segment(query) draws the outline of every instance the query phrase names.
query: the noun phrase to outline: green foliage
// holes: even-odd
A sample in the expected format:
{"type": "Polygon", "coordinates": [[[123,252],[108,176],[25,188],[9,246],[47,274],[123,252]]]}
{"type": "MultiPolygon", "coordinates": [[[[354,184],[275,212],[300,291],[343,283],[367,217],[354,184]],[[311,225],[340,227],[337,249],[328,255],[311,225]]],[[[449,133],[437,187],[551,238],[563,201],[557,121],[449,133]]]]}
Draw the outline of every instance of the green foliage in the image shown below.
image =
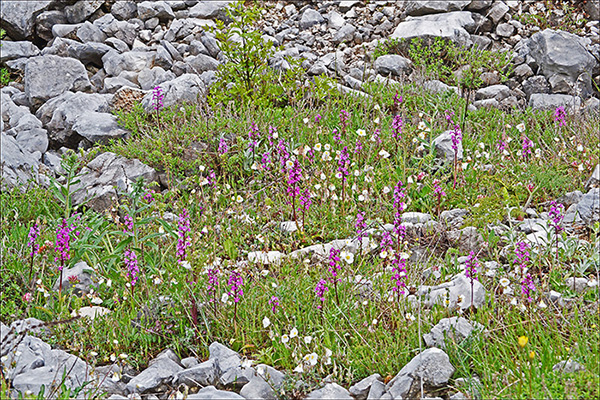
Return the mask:
{"type": "Polygon", "coordinates": [[[286,59],[282,64],[289,64],[279,72],[269,66],[268,62],[277,50],[271,41],[263,40],[261,32],[254,26],[261,14],[261,8],[253,4],[246,6],[243,1],[239,1],[227,9],[227,15],[231,22],[227,25],[221,20],[216,20],[216,27],[211,29],[219,43],[220,48],[225,56],[227,61],[219,66],[217,73],[218,81],[211,87],[209,101],[213,104],[234,102],[238,105],[251,105],[259,107],[292,103],[302,98],[303,91],[297,82],[302,80],[303,71],[298,60],[286,59]]]}
{"type": "Polygon", "coordinates": [[[583,28],[587,22],[586,18],[576,19],[577,11],[573,5],[566,1],[552,0],[544,0],[545,10],[536,14],[530,13],[515,14],[514,18],[523,24],[529,27],[538,27],[542,30],[547,29],[558,29],[583,36],[585,33],[583,28]]]}
{"type": "MultiPolygon", "coordinates": [[[[10,81],[10,73],[7,68],[3,67],[0,67],[0,87],[7,86],[10,81]]],[[[0,29],[0,40],[3,39],[6,33],[4,29],[0,29]]]]}
{"type": "Polygon", "coordinates": [[[396,38],[388,38],[390,39],[381,40],[377,43],[376,47],[373,52],[373,61],[380,57],[384,55],[398,53],[400,44],[401,44],[401,40],[396,38]]]}

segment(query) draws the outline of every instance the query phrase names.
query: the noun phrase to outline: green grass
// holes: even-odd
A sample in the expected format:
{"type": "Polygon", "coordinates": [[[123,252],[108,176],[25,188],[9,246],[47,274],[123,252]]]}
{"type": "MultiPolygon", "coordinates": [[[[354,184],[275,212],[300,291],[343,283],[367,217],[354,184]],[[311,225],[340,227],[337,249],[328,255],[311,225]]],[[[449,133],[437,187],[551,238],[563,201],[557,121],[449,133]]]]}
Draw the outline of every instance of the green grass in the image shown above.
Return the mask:
{"type": "MultiPolygon", "coordinates": [[[[386,265],[377,252],[357,255],[352,264],[344,263],[337,304],[331,283],[322,312],[314,288],[319,279],[328,278],[327,261],[285,259],[281,265],[264,266],[246,263],[248,251],[277,250],[287,254],[306,246],[355,236],[356,212],[364,212],[370,227],[393,222],[392,190],[400,179],[406,185],[408,210],[437,214],[437,202],[433,195],[433,179],[439,179],[446,194],[441,201],[441,211],[463,206],[471,212],[464,225],[476,225],[491,244],[482,261],[493,260],[503,264],[497,239],[490,232],[489,225],[507,221],[507,208],[521,208],[530,196],[526,184],[536,185],[530,206],[539,212],[547,211],[543,203],[582,187],[599,159],[598,116],[569,118],[567,127],[559,128],[549,112],[481,110],[463,115],[464,100],[451,94],[431,95],[414,84],[401,87],[373,87],[370,100],[339,95],[316,106],[301,105],[283,108],[244,108],[185,106],[163,111],[159,121],[138,109],[119,116],[122,125],[132,131],[132,138],[95,149],[140,159],[166,175],[171,191],[154,194],[154,202],[147,204],[141,187],[104,216],[80,208],[81,236],[72,242],[70,264],[84,259],[95,271],[97,282],[93,295],[83,297],[51,289],[59,274],[52,243],[35,256],[31,281],[27,233],[35,220],[43,227],[38,243],[56,241],[56,228],[66,212],[50,192],[35,188],[2,192],[2,297],[0,318],[4,323],[30,316],[50,321],[68,317],[73,310],[99,302],[112,312],[92,323],[81,321],[57,326],[51,342],[93,363],[104,364],[126,353],[125,362],[139,369],[167,346],[182,356],[208,357],[207,346],[216,339],[251,358],[290,372],[311,352],[320,357],[314,367],[305,366],[304,380],[316,387],[320,379],[330,374],[345,387],[375,372],[391,378],[425,346],[419,338],[444,317],[458,314],[439,305],[430,310],[412,309],[405,300],[388,299],[391,273],[376,278],[386,265]],[[298,153],[303,175],[302,187],[315,193],[302,230],[290,234],[281,233],[278,223],[293,219],[286,177],[277,163],[268,170],[252,168],[271,147],[268,143],[269,126],[275,127],[290,153],[301,147],[322,144],[313,161],[298,153]],[[436,164],[430,142],[448,128],[444,110],[455,110],[462,129],[465,158],[454,189],[452,166],[436,164]],[[177,221],[164,220],[165,211],[179,215],[185,207],[191,218],[191,245],[186,256],[192,270],[186,270],[177,261],[177,221]],[[350,113],[350,122],[342,138],[354,162],[342,191],[335,151],[343,148],[333,140],[333,129],[342,130],[339,115],[343,109],[350,113]],[[236,267],[244,276],[244,293],[237,305],[221,302],[230,272],[236,267]],[[400,142],[391,137],[392,105],[396,89],[404,98],[400,111],[405,123],[400,142]],[[135,250],[141,265],[140,279],[131,290],[123,259],[125,248],[135,250]],[[358,274],[373,280],[375,298],[360,298],[347,280],[358,274]],[[520,157],[521,135],[515,126],[522,123],[541,156],[520,157]],[[211,267],[221,270],[216,302],[210,302],[206,270],[211,267]],[[256,154],[248,150],[250,124],[255,123],[262,135],[256,154]],[[506,156],[495,148],[504,136],[512,138],[506,156]],[[134,218],[134,233],[124,233],[123,219],[128,214],[134,218]],[[217,151],[220,138],[227,140],[229,152],[220,156],[217,151]],[[281,337],[296,328],[299,336],[283,344],[281,337]],[[273,314],[268,300],[277,295],[281,304],[273,314]],[[338,200],[327,198],[325,189],[334,184],[338,200]],[[380,128],[382,144],[369,140],[376,128],[380,128]],[[326,145],[331,146],[331,161],[321,160],[326,145]],[[359,138],[364,146],[359,154],[352,153],[359,138]],[[28,304],[21,297],[31,291],[34,300],[28,304]],[[211,171],[215,174],[214,183],[205,184],[211,171]],[[488,163],[496,167],[491,172],[481,168],[488,163]],[[191,298],[198,303],[195,319],[191,298]],[[325,358],[326,349],[331,350],[330,364],[325,358]],[[263,318],[270,318],[270,326],[263,327],[263,318]],[[418,318],[412,321],[405,317],[408,312],[418,318]],[[378,155],[386,149],[389,159],[378,155]]],[[[599,381],[598,289],[579,296],[564,286],[564,279],[594,253],[592,246],[578,246],[564,235],[567,246],[556,261],[552,248],[531,256],[530,269],[536,278],[541,274],[534,302],[523,311],[510,304],[511,296],[497,294],[500,280],[513,269],[502,266],[494,278],[479,274],[488,294],[488,303],[468,318],[481,322],[489,333],[447,350],[456,372],[452,379],[479,377],[481,398],[592,398],[599,381]],[[572,299],[566,307],[537,309],[543,290],[553,289],[572,299]],[[587,368],[585,373],[563,376],[552,371],[552,365],[571,356],[587,368]],[[518,347],[517,338],[525,334],[530,341],[524,350],[518,347]],[[526,355],[533,350],[536,356],[530,362],[526,355]]],[[[420,264],[407,263],[409,287],[447,281],[460,270],[452,260],[459,251],[447,249],[442,237],[434,235],[408,239],[407,252],[419,243],[437,243],[432,256],[420,264]],[[423,279],[424,269],[439,266],[443,277],[423,279]]],[[[590,229],[580,235],[586,243],[598,241],[590,229]]],[[[520,303],[520,285],[513,276],[512,286],[520,303]]],[[[577,275],[597,274],[591,266],[577,275]]]]}

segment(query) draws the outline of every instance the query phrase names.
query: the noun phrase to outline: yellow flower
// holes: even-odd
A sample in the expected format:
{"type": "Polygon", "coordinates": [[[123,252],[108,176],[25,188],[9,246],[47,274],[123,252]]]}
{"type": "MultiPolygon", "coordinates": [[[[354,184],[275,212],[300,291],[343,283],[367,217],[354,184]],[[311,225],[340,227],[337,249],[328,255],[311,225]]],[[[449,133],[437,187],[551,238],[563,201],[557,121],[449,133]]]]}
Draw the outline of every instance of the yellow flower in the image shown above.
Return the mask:
{"type": "Polygon", "coordinates": [[[521,348],[525,347],[528,341],[528,337],[524,336],[520,336],[518,339],[518,343],[521,348]]]}
{"type": "Polygon", "coordinates": [[[529,359],[532,360],[535,358],[536,353],[533,351],[532,350],[529,354],[529,359]]]}

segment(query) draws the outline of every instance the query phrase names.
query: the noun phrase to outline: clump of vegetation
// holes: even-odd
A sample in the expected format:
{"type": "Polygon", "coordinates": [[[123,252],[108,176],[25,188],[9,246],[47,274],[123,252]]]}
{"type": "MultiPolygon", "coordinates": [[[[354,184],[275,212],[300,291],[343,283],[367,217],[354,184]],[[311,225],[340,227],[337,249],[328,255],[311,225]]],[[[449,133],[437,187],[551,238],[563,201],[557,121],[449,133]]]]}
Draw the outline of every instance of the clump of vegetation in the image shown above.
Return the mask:
{"type": "MultiPolygon", "coordinates": [[[[8,85],[10,81],[10,74],[9,70],[5,67],[0,67],[0,87],[3,87],[8,85]]],[[[0,40],[4,38],[6,32],[4,29],[0,29],[0,40]]]]}

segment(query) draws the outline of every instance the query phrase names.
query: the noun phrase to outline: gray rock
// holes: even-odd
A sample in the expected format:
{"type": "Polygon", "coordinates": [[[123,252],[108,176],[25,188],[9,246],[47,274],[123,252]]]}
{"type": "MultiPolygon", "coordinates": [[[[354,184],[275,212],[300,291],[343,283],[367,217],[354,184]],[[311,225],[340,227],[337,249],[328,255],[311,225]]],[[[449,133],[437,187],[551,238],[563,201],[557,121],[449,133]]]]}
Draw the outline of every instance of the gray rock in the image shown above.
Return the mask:
{"type": "Polygon", "coordinates": [[[368,377],[363,379],[357,383],[351,386],[349,389],[350,394],[357,400],[365,400],[369,394],[372,386],[376,382],[380,382],[381,378],[380,374],[373,374],[368,377]]]}
{"type": "Polygon", "coordinates": [[[448,339],[457,344],[468,338],[474,331],[483,331],[484,326],[476,322],[471,323],[470,321],[462,317],[443,318],[433,327],[431,331],[423,336],[424,341],[428,347],[437,347],[443,349],[446,347],[446,341],[448,339]]]}
{"type": "Polygon", "coordinates": [[[155,360],[157,361],[143,371],[138,375],[131,379],[127,384],[126,389],[128,393],[145,393],[152,390],[158,389],[161,385],[169,383],[177,373],[183,370],[181,366],[167,357],[162,357],[155,360]]]}
{"type": "Polygon", "coordinates": [[[574,291],[579,294],[581,294],[585,292],[590,288],[588,285],[588,279],[584,277],[570,277],[565,279],[565,283],[569,289],[573,290],[574,291]]]}
{"type": "Polygon", "coordinates": [[[36,17],[35,24],[35,32],[38,37],[47,42],[50,42],[54,37],[52,33],[52,27],[58,24],[67,24],[67,19],[63,12],[58,10],[53,10],[51,11],[46,11],[40,14],[36,17]]]}
{"type": "Polygon", "coordinates": [[[53,2],[52,0],[40,0],[36,1],[5,1],[0,8],[0,22],[3,29],[7,31],[8,36],[14,40],[24,40],[32,38],[34,33],[34,25],[37,16],[48,9],[53,2]]]}
{"type": "Polygon", "coordinates": [[[333,41],[337,44],[345,42],[351,42],[354,38],[354,36],[357,30],[355,26],[351,24],[347,23],[342,27],[338,31],[334,36],[333,41]]]}
{"type": "Polygon", "coordinates": [[[420,16],[428,14],[440,13],[444,13],[452,11],[461,11],[472,2],[469,0],[450,0],[446,1],[432,0],[411,0],[406,4],[405,9],[406,14],[412,16],[420,16]]]}
{"type": "Polygon", "coordinates": [[[345,400],[349,400],[353,399],[348,391],[342,387],[335,383],[327,383],[323,388],[310,392],[305,399],[308,400],[323,400],[328,399],[345,400]]]}
{"type": "Polygon", "coordinates": [[[137,4],[135,1],[127,0],[118,0],[112,5],[111,9],[111,13],[116,19],[120,20],[124,20],[126,21],[136,17],[137,15],[137,4]]]}
{"type": "Polygon", "coordinates": [[[90,42],[84,43],[69,39],[61,38],[60,37],[55,39],[52,46],[44,49],[42,53],[43,55],[50,54],[65,57],[69,57],[74,58],[80,61],[84,64],[92,64],[101,67],[102,65],[102,57],[113,48],[103,43],[90,42]]]}
{"type": "Polygon", "coordinates": [[[110,114],[93,112],[95,113],[85,113],[78,117],[72,127],[72,131],[87,139],[92,143],[99,143],[106,144],[112,139],[116,139],[124,137],[129,133],[118,125],[117,116],[110,114]]]}
{"type": "Polygon", "coordinates": [[[309,28],[315,25],[320,24],[325,22],[325,20],[321,14],[317,11],[311,8],[307,8],[302,15],[299,22],[299,27],[304,30],[309,28]]]}
{"type": "Polygon", "coordinates": [[[104,0],[79,0],[74,4],[70,6],[65,7],[64,12],[66,16],[68,22],[72,24],[79,23],[84,21],[100,8],[104,2],[104,0]]]}
{"type": "Polygon", "coordinates": [[[73,135],[72,127],[81,115],[93,112],[99,112],[104,113],[109,112],[109,105],[110,95],[65,92],[65,93],[48,101],[37,111],[36,115],[41,121],[44,127],[48,129],[51,141],[70,147],[75,147],[81,138],[77,135],[73,135]]]}
{"type": "Polygon", "coordinates": [[[328,23],[328,27],[331,28],[338,30],[339,29],[345,24],[345,19],[338,13],[334,10],[331,10],[327,16],[328,23]]]}
{"type": "Polygon", "coordinates": [[[448,240],[452,246],[458,247],[459,251],[464,254],[467,254],[471,251],[478,253],[484,245],[484,240],[482,236],[475,227],[465,227],[464,229],[448,231],[447,236],[448,240]]]}
{"type": "Polygon", "coordinates": [[[523,90],[525,93],[528,100],[529,100],[533,94],[546,94],[550,93],[550,86],[546,78],[542,75],[537,75],[531,77],[527,79],[523,82],[523,90]]]}
{"type": "Polygon", "coordinates": [[[190,67],[187,73],[191,73],[200,74],[206,71],[217,70],[220,63],[215,59],[209,56],[202,54],[197,54],[199,55],[186,57],[184,60],[186,64],[190,67]]]}
{"type": "Polygon", "coordinates": [[[402,214],[401,219],[402,223],[423,224],[431,220],[432,219],[431,215],[427,213],[411,212],[406,212],[402,214]]]}
{"type": "Polygon", "coordinates": [[[259,376],[255,376],[245,385],[244,385],[240,391],[241,396],[247,399],[254,399],[277,400],[278,397],[273,389],[263,378],[259,376]]]}
{"type": "Polygon", "coordinates": [[[494,6],[487,12],[487,17],[491,19],[492,20],[494,24],[499,24],[498,23],[506,14],[510,9],[503,1],[499,1],[494,4],[494,6]]]}
{"type": "MultiPolygon", "coordinates": [[[[219,385],[223,388],[238,391],[244,387],[248,383],[256,376],[256,372],[254,368],[250,367],[246,368],[239,366],[234,367],[226,369],[219,378],[219,385]]],[[[222,369],[224,365],[219,362],[219,369],[222,369]]]]}
{"type": "Polygon", "coordinates": [[[471,34],[470,37],[473,43],[473,46],[475,46],[481,50],[488,50],[492,42],[492,40],[486,36],[476,35],[471,34]]]}
{"type": "Polygon", "coordinates": [[[367,400],[378,400],[382,398],[386,391],[386,385],[382,382],[378,380],[372,383],[367,397],[367,400]]]}
{"type": "Polygon", "coordinates": [[[428,15],[419,17],[408,17],[397,26],[390,38],[395,39],[430,38],[439,37],[448,39],[457,44],[465,46],[472,44],[468,30],[472,30],[475,26],[475,22],[470,12],[466,11],[454,11],[448,13],[428,15]]]}
{"type": "Polygon", "coordinates": [[[150,90],[164,82],[172,80],[176,78],[174,74],[170,71],[166,71],[160,67],[155,67],[151,69],[145,69],[140,72],[138,76],[138,81],[140,85],[143,90],[150,90]]]}
{"type": "Polygon", "coordinates": [[[585,185],[585,189],[588,190],[592,188],[597,187],[600,185],[600,164],[597,164],[592,174],[588,180],[585,185]]]}
{"type": "Polygon", "coordinates": [[[448,91],[452,91],[460,95],[458,87],[452,86],[447,85],[442,82],[438,80],[428,80],[423,83],[422,86],[427,91],[438,94],[444,93],[448,91]]]}
{"type": "Polygon", "coordinates": [[[216,359],[210,359],[206,361],[177,373],[173,381],[177,385],[184,384],[190,387],[201,387],[214,385],[218,382],[216,359]]]}
{"type": "Polygon", "coordinates": [[[387,392],[394,398],[420,398],[421,388],[421,383],[426,391],[432,391],[444,387],[448,382],[455,371],[454,367],[450,364],[448,355],[442,350],[435,348],[430,348],[417,355],[406,365],[401,370],[387,385],[387,392]]]}
{"type": "Polygon", "coordinates": [[[143,1],[137,5],[137,9],[138,17],[142,20],[148,20],[152,18],[157,18],[164,21],[174,19],[175,15],[169,3],[165,1],[143,1]]]}
{"type": "MultiPolygon", "coordinates": [[[[450,163],[454,162],[455,155],[454,150],[452,147],[452,137],[451,130],[449,130],[444,132],[437,137],[433,140],[433,144],[435,145],[437,153],[437,158],[440,159],[445,160],[450,163]]],[[[463,156],[463,152],[462,141],[460,141],[457,146],[456,156],[458,160],[462,160],[463,156]]]]}
{"type": "Polygon", "coordinates": [[[567,208],[574,204],[576,204],[581,200],[584,195],[581,191],[577,190],[576,191],[570,192],[567,193],[557,199],[556,202],[562,204],[567,208]]]}
{"type": "MultiPolygon", "coordinates": [[[[88,21],[86,21],[77,27],[76,35],[83,43],[92,42],[104,43],[107,37],[107,35],[97,26],[93,24],[88,21]]],[[[67,36],[71,36],[70,34],[67,36]]]]}
{"type": "Polygon", "coordinates": [[[529,106],[534,109],[545,110],[555,110],[557,107],[562,106],[566,108],[564,109],[579,110],[581,103],[580,97],[561,94],[546,94],[536,93],[532,94],[529,100],[529,106]]]}
{"type": "Polygon", "coordinates": [[[561,31],[556,31],[549,29],[533,34],[528,43],[530,53],[540,67],[543,74],[549,79],[556,75],[573,85],[582,74],[585,74],[583,78],[585,87],[591,87],[591,76],[589,72],[597,65],[596,59],[587,51],[585,40],[573,34],[561,31]]]}
{"type": "Polygon", "coordinates": [[[39,54],[39,50],[33,43],[26,41],[10,41],[2,40],[0,43],[0,63],[20,58],[25,58],[37,56],[39,54]]]}
{"type": "Polygon", "coordinates": [[[28,151],[22,148],[14,137],[8,135],[2,130],[1,135],[0,158],[3,164],[2,173],[2,188],[8,188],[17,186],[20,184],[25,184],[37,174],[38,166],[38,160],[28,151]],[[32,175],[32,167],[34,171],[32,175]]]}
{"type": "Polygon", "coordinates": [[[513,35],[515,31],[515,28],[512,24],[508,23],[500,23],[496,28],[496,33],[498,36],[507,38],[513,35]]]}
{"type": "Polygon", "coordinates": [[[534,75],[534,74],[531,68],[526,64],[522,64],[515,67],[515,68],[513,72],[514,76],[516,77],[520,80],[526,79],[534,75]]]}
{"type": "Polygon", "coordinates": [[[152,52],[132,51],[120,54],[116,51],[112,50],[105,54],[102,58],[104,69],[108,75],[117,76],[124,71],[128,71],[139,72],[146,68],[151,68],[156,53],[152,52]]]}
{"type": "Polygon", "coordinates": [[[395,76],[400,76],[404,74],[408,74],[412,66],[412,61],[399,55],[389,54],[378,57],[375,62],[375,68],[377,72],[382,75],[386,76],[391,74],[395,76]]]}
{"type": "Polygon", "coordinates": [[[578,217],[582,220],[585,225],[590,225],[595,222],[600,220],[600,188],[596,187],[591,189],[585,194],[577,205],[577,213],[578,217]]]}
{"type": "Polygon", "coordinates": [[[220,390],[218,390],[213,386],[208,386],[203,388],[197,393],[188,395],[187,398],[189,400],[245,400],[244,397],[232,392],[220,390]]]}
{"type": "Polygon", "coordinates": [[[47,55],[30,58],[25,69],[25,92],[29,99],[30,104],[36,109],[48,100],[54,97],[58,96],[67,91],[85,91],[91,89],[91,84],[88,78],[84,65],[78,60],[71,58],[65,58],[52,55],[47,55]]]}
{"type": "MultiPolygon", "coordinates": [[[[206,29],[206,27],[214,26],[214,21],[195,18],[188,18],[184,19],[175,19],[164,36],[164,41],[160,41],[162,45],[165,46],[165,42],[169,43],[192,35],[198,34],[206,29]]],[[[172,54],[174,59],[181,59],[181,55],[172,54]]],[[[208,48],[202,37],[200,39],[203,44],[208,48]]]]}
{"type": "Polygon", "coordinates": [[[553,366],[552,369],[554,372],[565,373],[574,373],[587,370],[584,366],[577,362],[570,359],[565,361],[561,361],[553,366]]]}
{"type": "Polygon", "coordinates": [[[209,347],[209,360],[215,360],[219,373],[219,375],[231,368],[234,368],[239,366],[241,362],[241,358],[236,352],[221,344],[217,342],[213,342],[209,347]]]}
{"type": "MultiPolygon", "coordinates": [[[[125,42],[128,46],[132,46],[141,28],[137,24],[126,21],[117,21],[110,13],[95,21],[94,20],[94,25],[99,27],[106,36],[110,37],[114,37],[125,42]]],[[[129,21],[136,21],[133,19],[129,21]]]]}
{"type": "Polygon", "coordinates": [[[467,10],[476,11],[481,11],[486,9],[492,5],[493,1],[494,0],[472,0],[470,4],[467,6],[467,10]]]}
{"type": "Polygon", "coordinates": [[[194,357],[190,356],[183,359],[181,361],[182,366],[187,369],[192,368],[200,364],[200,363],[196,357],[194,357]]]}
{"type": "Polygon", "coordinates": [[[112,198],[116,196],[115,186],[123,190],[132,191],[131,184],[141,178],[147,183],[157,181],[158,176],[155,170],[142,163],[138,160],[129,160],[110,152],[106,152],[99,155],[86,166],[82,169],[81,174],[80,183],[72,187],[72,196],[74,204],[81,204],[87,201],[89,206],[100,213],[112,207],[112,198]]]}
{"type": "Polygon", "coordinates": [[[44,153],[47,151],[49,142],[47,132],[46,130],[39,128],[32,128],[30,129],[20,130],[20,132],[16,135],[16,139],[22,149],[27,151],[31,153],[37,152],[44,153]]]}
{"type": "MultiPolygon", "coordinates": [[[[451,308],[459,307],[464,310],[471,306],[471,284],[470,279],[463,274],[458,274],[451,281],[435,286],[421,286],[418,291],[418,295],[425,296],[424,304],[429,307],[436,304],[440,304],[446,307],[451,308]]],[[[486,294],[486,290],[478,280],[473,280],[473,305],[477,308],[484,304],[486,294]]]]}
{"type": "Polygon", "coordinates": [[[475,100],[492,99],[496,99],[498,102],[510,96],[511,92],[509,87],[504,85],[493,85],[477,90],[475,94],[475,100]]]}
{"type": "Polygon", "coordinates": [[[584,4],[584,10],[588,13],[590,21],[598,21],[600,18],[600,4],[596,3],[598,2],[589,1],[584,4]]]}
{"type": "Polygon", "coordinates": [[[201,2],[194,6],[189,10],[189,15],[190,17],[206,19],[219,19],[224,21],[228,21],[226,10],[232,1],[230,0],[224,1],[205,1],[201,2]]]}
{"type": "Polygon", "coordinates": [[[493,98],[489,99],[479,100],[473,102],[473,107],[474,105],[477,109],[482,108],[497,108],[500,106],[500,102],[493,98]]]}
{"type": "MultiPolygon", "coordinates": [[[[190,74],[184,74],[173,80],[165,82],[160,84],[164,96],[163,103],[164,107],[168,107],[186,102],[191,103],[196,103],[202,100],[206,95],[206,90],[203,82],[198,75],[190,74]]],[[[142,105],[146,112],[153,112],[154,110],[153,94],[150,92],[142,99],[142,105]]]]}
{"type": "Polygon", "coordinates": [[[281,372],[270,366],[263,364],[258,364],[256,368],[257,375],[263,378],[270,386],[276,390],[280,389],[284,383],[285,379],[285,375],[281,372]]]}

